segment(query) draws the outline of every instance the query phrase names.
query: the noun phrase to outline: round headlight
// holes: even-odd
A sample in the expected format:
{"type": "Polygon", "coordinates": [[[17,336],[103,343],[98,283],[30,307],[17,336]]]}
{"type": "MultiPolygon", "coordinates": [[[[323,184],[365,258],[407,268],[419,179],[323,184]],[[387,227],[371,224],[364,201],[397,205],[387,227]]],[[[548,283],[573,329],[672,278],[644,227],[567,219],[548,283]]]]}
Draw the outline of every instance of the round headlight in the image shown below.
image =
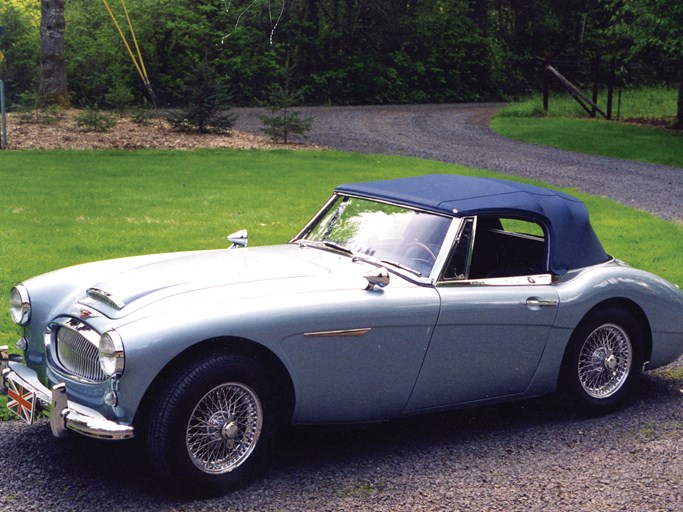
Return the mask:
{"type": "Polygon", "coordinates": [[[125,354],[123,344],[120,336],[116,331],[110,330],[101,335],[99,342],[99,361],[102,371],[109,376],[119,376],[123,373],[125,364],[125,354]]]}
{"type": "Polygon", "coordinates": [[[18,325],[25,326],[29,323],[31,311],[30,299],[26,288],[22,285],[17,285],[11,289],[10,296],[10,312],[12,320],[18,325]]]}

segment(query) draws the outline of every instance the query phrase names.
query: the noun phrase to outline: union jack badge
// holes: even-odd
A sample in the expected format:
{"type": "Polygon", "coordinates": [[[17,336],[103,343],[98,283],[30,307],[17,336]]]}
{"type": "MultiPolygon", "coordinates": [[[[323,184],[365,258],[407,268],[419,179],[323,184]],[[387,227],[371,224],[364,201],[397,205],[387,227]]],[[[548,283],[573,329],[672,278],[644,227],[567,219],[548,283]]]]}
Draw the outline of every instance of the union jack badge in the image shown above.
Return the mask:
{"type": "Polygon", "coordinates": [[[7,408],[29,424],[32,424],[34,420],[35,400],[35,393],[31,390],[26,388],[20,384],[8,378],[7,383],[8,396],[9,398],[7,408]]]}

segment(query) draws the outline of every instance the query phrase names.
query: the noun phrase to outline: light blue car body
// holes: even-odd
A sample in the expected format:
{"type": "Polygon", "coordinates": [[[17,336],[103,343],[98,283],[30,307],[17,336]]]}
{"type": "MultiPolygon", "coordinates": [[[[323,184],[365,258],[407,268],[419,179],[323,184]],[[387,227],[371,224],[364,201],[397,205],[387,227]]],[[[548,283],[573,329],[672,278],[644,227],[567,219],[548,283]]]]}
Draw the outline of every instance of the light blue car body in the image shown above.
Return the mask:
{"type": "MultiPolygon", "coordinates": [[[[279,387],[290,402],[289,421],[295,424],[375,422],[418,413],[542,395],[556,391],[561,364],[572,333],[589,311],[608,303],[626,306],[645,324],[644,360],[648,369],[668,364],[683,354],[683,294],[676,286],[650,273],[633,268],[613,258],[580,268],[518,276],[445,280],[442,272],[465,219],[476,219],[477,214],[450,211],[449,228],[429,275],[419,275],[330,249],[303,244],[308,226],[288,245],[140,256],[75,266],[30,279],[23,284],[31,299],[31,321],[25,328],[25,369],[15,362],[7,365],[30,382],[38,381],[47,389],[64,382],[69,407],[107,422],[136,428],[136,417],[156,379],[168,368],[205,346],[221,346],[268,359],[270,367],[277,368],[279,387]],[[115,329],[125,346],[125,369],[121,375],[98,382],[72,376],[58,361],[51,336],[55,324],[70,320],[99,334],[115,329]],[[368,285],[367,273],[386,267],[391,281],[385,286],[368,285]],[[102,290],[126,306],[118,307],[85,292],[102,290]],[[115,391],[116,404],[106,403],[105,396],[115,391]]],[[[353,196],[355,192],[341,189],[337,194],[353,196]]],[[[401,200],[384,197],[382,201],[401,204],[401,200]]]]}

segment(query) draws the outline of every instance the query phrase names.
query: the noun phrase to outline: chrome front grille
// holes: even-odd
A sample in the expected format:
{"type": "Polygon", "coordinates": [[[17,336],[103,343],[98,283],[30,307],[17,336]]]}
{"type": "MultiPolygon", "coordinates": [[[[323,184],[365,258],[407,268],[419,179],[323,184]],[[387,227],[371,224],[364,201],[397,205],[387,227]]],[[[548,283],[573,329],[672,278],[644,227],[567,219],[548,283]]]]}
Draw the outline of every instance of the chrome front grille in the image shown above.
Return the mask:
{"type": "Polygon", "coordinates": [[[55,336],[57,357],[60,364],[66,371],[76,376],[93,381],[101,382],[107,379],[100,366],[98,354],[98,347],[95,341],[99,336],[92,330],[80,322],[73,320],[64,325],[59,325],[55,336]],[[82,334],[83,330],[88,331],[82,334]]]}

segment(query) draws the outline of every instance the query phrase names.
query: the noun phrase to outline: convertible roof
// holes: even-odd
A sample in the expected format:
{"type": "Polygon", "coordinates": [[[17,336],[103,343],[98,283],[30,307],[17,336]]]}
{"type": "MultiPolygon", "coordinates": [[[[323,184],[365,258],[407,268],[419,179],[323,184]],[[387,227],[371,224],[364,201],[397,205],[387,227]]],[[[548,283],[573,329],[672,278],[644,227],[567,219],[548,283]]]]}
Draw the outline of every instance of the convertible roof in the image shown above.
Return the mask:
{"type": "Polygon", "coordinates": [[[336,188],[337,192],[386,201],[431,211],[460,217],[487,214],[503,214],[515,217],[535,219],[544,225],[548,233],[550,257],[550,271],[556,274],[563,274],[570,270],[600,263],[609,259],[596,236],[590,224],[586,207],[580,200],[564,193],[519,182],[497,179],[455,175],[429,175],[407,178],[341,185],[336,188]]]}

